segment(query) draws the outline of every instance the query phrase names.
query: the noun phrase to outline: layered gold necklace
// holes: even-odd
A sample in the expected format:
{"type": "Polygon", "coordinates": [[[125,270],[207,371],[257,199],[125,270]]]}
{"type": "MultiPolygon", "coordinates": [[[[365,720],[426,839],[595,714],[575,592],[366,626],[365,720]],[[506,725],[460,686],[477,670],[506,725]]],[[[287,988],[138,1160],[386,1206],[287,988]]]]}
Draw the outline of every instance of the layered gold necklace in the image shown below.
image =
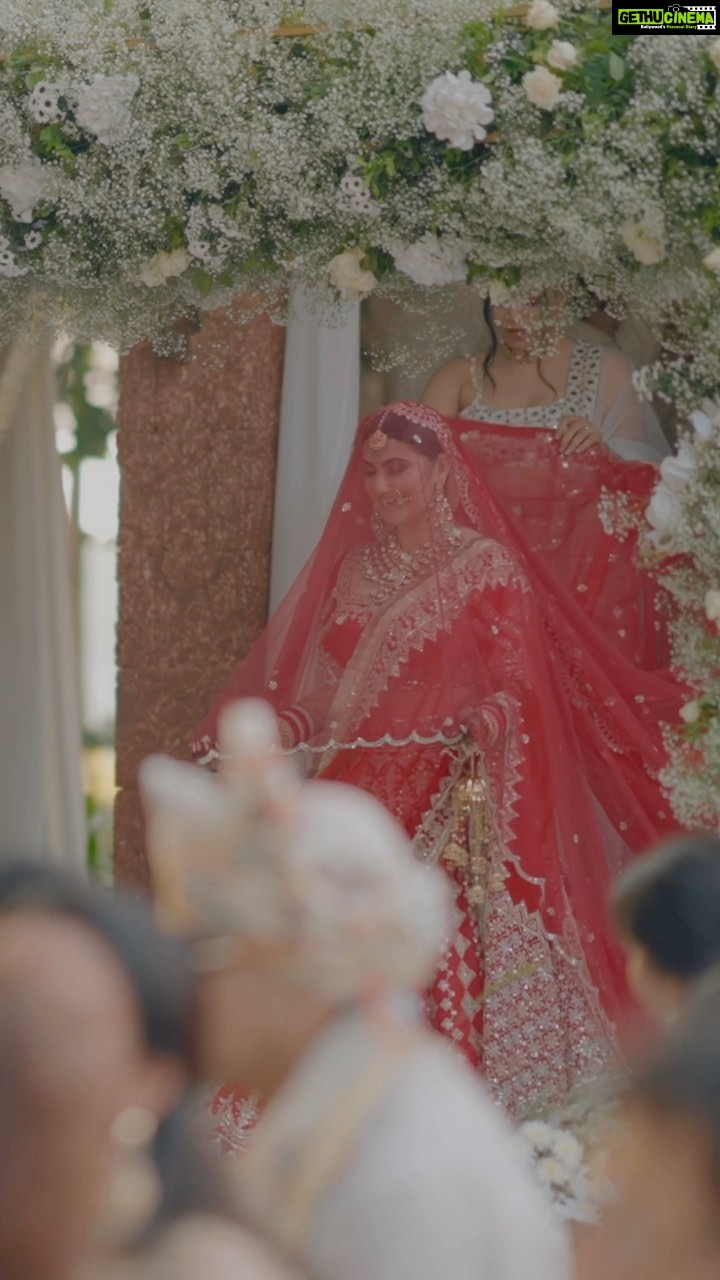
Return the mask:
{"type": "Polygon", "coordinates": [[[440,542],[430,541],[415,551],[409,552],[402,549],[396,530],[391,530],[381,542],[374,542],[364,549],[362,557],[363,572],[366,579],[371,585],[371,598],[374,604],[381,604],[393,596],[399,594],[406,586],[423,579],[454,555],[462,543],[462,535],[459,529],[454,529],[440,542]]]}

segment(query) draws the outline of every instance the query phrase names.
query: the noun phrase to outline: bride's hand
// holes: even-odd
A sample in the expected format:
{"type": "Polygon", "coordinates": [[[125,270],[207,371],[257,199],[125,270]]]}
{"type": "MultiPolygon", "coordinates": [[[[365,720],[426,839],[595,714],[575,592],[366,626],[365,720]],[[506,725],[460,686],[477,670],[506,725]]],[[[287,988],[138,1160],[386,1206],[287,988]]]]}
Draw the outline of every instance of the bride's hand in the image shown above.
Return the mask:
{"type": "Polygon", "coordinates": [[[603,438],[600,429],[587,418],[576,415],[569,415],[560,420],[557,430],[557,436],[560,452],[564,454],[582,454],[595,447],[603,447],[603,438]]]}

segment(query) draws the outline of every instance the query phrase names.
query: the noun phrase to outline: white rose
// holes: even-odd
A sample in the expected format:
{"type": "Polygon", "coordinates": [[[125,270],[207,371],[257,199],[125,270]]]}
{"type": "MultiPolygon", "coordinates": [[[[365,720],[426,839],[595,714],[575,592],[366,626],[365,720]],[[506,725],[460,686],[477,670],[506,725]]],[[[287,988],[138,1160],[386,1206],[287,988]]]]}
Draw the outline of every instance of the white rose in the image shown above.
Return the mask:
{"type": "Polygon", "coordinates": [[[679,445],[676,454],[663,460],[660,467],[662,478],[666,485],[675,492],[682,492],[695,478],[697,471],[697,459],[695,451],[689,440],[682,440],[679,445]]]}
{"type": "Polygon", "coordinates": [[[427,286],[440,286],[464,282],[467,276],[466,246],[456,241],[446,241],[430,233],[425,233],[419,240],[408,246],[392,247],[392,252],[398,269],[417,284],[427,286]]]}
{"type": "Polygon", "coordinates": [[[618,228],[620,236],[635,258],[644,265],[651,265],[661,262],[665,256],[666,250],[664,235],[656,219],[650,220],[642,219],[634,221],[627,221],[618,228]]]}
{"type": "Polygon", "coordinates": [[[190,264],[191,259],[189,254],[185,248],[180,247],[168,253],[159,255],[163,261],[163,267],[164,273],[167,278],[180,276],[186,271],[190,264]]]}
{"type": "Polygon", "coordinates": [[[525,18],[526,25],[535,30],[547,30],[557,25],[560,17],[559,12],[549,0],[533,0],[525,18]]]}
{"type": "Polygon", "coordinates": [[[186,249],[179,248],[169,252],[162,251],[154,255],[141,269],[138,274],[139,280],[149,288],[154,288],[164,285],[168,279],[180,276],[186,271],[192,259],[186,249]]]}
{"type": "Polygon", "coordinates": [[[120,76],[109,76],[98,74],[90,84],[85,86],[79,91],[75,108],[75,121],[81,128],[95,135],[100,142],[106,145],[119,141],[127,134],[131,121],[131,105],[139,86],[138,77],[134,75],[120,76]]]}
{"type": "Polygon", "coordinates": [[[720,245],[709,252],[703,259],[703,265],[708,269],[716,272],[720,272],[720,245]]]}
{"type": "Polygon", "coordinates": [[[705,609],[706,615],[709,621],[720,624],[720,590],[716,589],[709,589],[705,596],[705,609]]]}
{"type": "Polygon", "coordinates": [[[545,110],[552,110],[557,103],[562,91],[562,80],[544,67],[537,67],[532,71],[525,74],[522,80],[523,87],[530,101],[539,108],[545,110]]]}
{"type": "Polygon", "coordinates": [[[699,700],[693,700],[681,706],[679,713],[682,720],[687,724],[692,724],[697,722],[700,717],[702,709],[699,700]]]}
{"type": "Polygon", "coordinates": [[[667,535],[671,533],[678,523],[682,514],[682,506],[679,498],[676,493],[661,481],[655,488],[650,502],[645,512],[646,519],[656,532],[663,535],[667,535]]]}
{"type": "Polygon", "coordinates": [[[347,250],[333,258],[328,265],[328,273],[331,282],[346,301],[358,301],[370,295],[377,285],[377,280],[373,273],[361,267],[365,251],[361,248],[347,250]]]}
{"type": "Polygon", "coordinates": [[[546,60],[549,66],[559,70],[567,70],[575,66],[578,61],[578,53],[574,45],[567,41],[553,41],[546,55],[546,60]]]}
{"type": "Polygon", "coordinates": [[[32,222],[34,209],[43,200],[51,197],[53,186],[52,176],[46,171],[42,165],[29,163],[18,166],[3,166],[0,170],[0,193],[10,206],[13,219],[20,222],[32,222]]]}
{"type": "Polygon", "coordinates": [[[435,79],[430,85],[421,99],[424,126],[428,131],[451,146],[463,150],[470,150],[487,136],[486,126],[494,119],[491,93],[483,83],[474,80],[469,71],[463,70],[456,74],[448,71],[435,79]]]}
{"type": "Polygon", "coordinates": [[[720,69],[720,38],[713,41],[709,50],[709,55],[716,68],[720,69]]]}

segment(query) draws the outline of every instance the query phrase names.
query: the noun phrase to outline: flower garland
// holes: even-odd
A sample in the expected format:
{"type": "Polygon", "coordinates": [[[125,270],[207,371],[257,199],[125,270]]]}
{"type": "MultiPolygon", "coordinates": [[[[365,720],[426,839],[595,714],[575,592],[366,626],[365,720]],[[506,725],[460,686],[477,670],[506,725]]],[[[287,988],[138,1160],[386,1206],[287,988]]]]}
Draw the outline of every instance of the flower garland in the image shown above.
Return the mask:
{"type": "Polygon", "coordinates": [[[663,340],[669,357],[647,382],[689,405],[720,382],[720,206],[715,158],[720,147],[719,42],[712,37],[613,35],[609,9],[577,0],[541,0],[503,10],[496,1],[368,0],[360,27],[348,0],[313,0],[290,14],[281,0],[97,0],[50,0],[44,7],[0,0],[3,58],[0,62],[0,341],[16,335],[39,293],[51,323],[81,338],[104,338],[123,348],[143,337],[160,338],[179,317],[247,295],[277,299],[292,271],[326,313],[342,298],[361,298],[373,292],[420,304],[445,284],[465,281],[484,293],[523,297],[554,285],[579,315],[598,296],[615,315],[631,308],[663,340]]]}
{"type": "Polygon", "coordinates": [[[661,475],[646,514],[647,526],[641,538],[641,549],[648,563],[655,567],[675,607],[670,624],[673,668],[686,680],[694,694],[681,710],[682,724],[667,727],[664,733],[670,761],[661,777],[678,819],[689,827],[696,826],[720,831],[720,406],[709,401],[691,414],[689,428],[683,432],[676,455],[662,462],[661,475]]]}

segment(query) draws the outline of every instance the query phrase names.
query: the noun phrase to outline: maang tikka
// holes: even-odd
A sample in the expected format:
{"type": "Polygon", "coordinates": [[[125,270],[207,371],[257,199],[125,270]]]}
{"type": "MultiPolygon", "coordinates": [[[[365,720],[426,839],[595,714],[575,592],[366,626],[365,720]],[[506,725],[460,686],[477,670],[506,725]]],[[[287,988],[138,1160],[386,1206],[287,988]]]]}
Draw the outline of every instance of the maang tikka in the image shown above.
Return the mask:
{"type": "Polygon", "coordinates": [[[367,446],[370,451],[374,453],[382,451],[388,443],[388,436],[379,425],[367,441],[367,446]]]}

